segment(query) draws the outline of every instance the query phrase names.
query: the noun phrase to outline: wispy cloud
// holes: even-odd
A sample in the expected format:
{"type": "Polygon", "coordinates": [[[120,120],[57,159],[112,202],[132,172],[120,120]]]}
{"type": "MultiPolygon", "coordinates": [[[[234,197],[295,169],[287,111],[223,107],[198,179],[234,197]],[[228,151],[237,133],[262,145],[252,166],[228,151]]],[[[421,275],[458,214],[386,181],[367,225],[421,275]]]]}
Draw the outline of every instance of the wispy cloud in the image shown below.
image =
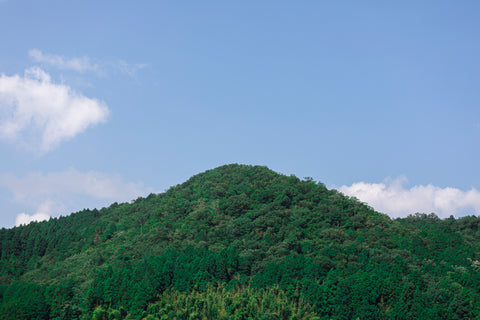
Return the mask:
{"type": "Polygon", "coordinates": [[[119,60],[115,65],[114,63],[114,67],[121,71],[122,73],[126,74],[131,77],[136,79],[137,73],[140,70],[148,66],[146,65],[148,64],[130,64],[123,60],[119,60]]]}
{"type": "Polygon", "coordinates": [[[39,64],[63,70],[68,70],[80,73],[92,72],[100,76],[106,75],[109,73],[117,73],[119,72],[137,80],[138,71],[147,67],[147,64],[141,63],[130,63],[124,60],[109,61],[99,62],[101,61],[92,62],[92,59],[86,56],[78,57],[67,57],[60,55],[44,53],[38,49],[33,49],[28,52],[31,59],[39,64]]]}
{"type": "Polygon", "coordinates": [[[147,188],[141,183],[126,182],[118,175],[113,175],[92,171],[84,173],[74,169],[70,169],[66,171],[46,173],[31,173],[23,177],[18,177],[9,173],[0,176],[0,184],[12,192],[15,200],[17,202],[35,209],[35,214],[29,215],[22,213],[17,216],[17,226],[19,221],[30,221],[27,219],[42,218],[47,218],[51,216],[67,210],[79,210],[72,203],[74,198],[82,198],[82,205],[95,200],[103,200],[108,204],[116,201],[121,202],[128,201],[153,192],[153,188],[147,188]]]}
{"type": "Polygon", "coordinates": [[[360,200],[370,205],[378,211],[383,212],[393,217],[403,217],[418,212],[425,213],[429,213],[433,212],[442,218],[458,214],[465,210],[475,210],[476,214],[480,213],[480,192],[474,188],[467,191],[449,187],[443,188],[431,185],[420,185],[409,188],[404,187],[407,180],[404,176],[396,179],[387,179],[381,183],[373,183],[359,182],[355,183],[350,186],[342,186],[338,190],[347,195],[356,197],[360,200]]]}
{"type": "Polygon", "coordinates": [[[60,55],[48,54],[44,53],[37,49],[33,49],[29,51],[29,56],[36,62],[45,64],[64,70],[70,70],[75,71],[81,73],[89,72],[93,72],[98,74],[102,73],[101,67],[97,64],[91,62],[89,57],[84,56],[82,57],[78,57],[68,58],[60,55]]]}
{"type": "Polygon", "coordinates": [[[23,145],[37,152],[44,153],[57,146],[60,142],[68,140],[83,132],[89,127],[106,121],[109,111],[105,103],[98,100],[86,97],[66,85],[52,82],[50,75],[38,67],[34,67],[25,71],[24,77],[17,75],[10,76],[0,75],[0,137],[23,145]]]}
{"type": "Polygon", "coordinates": [[[15,199],[22,200],[39,196],[44,197],[53,195],[68,194],[81,194],[90,196],[94,198],[116,201],[120,199],[127,200],[132,197],[137,197],[146,191],[142,183],[130,183],[126,182],[118,175],[111,175],[99,172],[92,171],[85,173],[80,172],[74,169],[69,170],[44,174],[39,172],[29,174],[22,178],[19,178],[11,174],[3,174],[1,177],[1,183],[13,192],[15,199]]]}

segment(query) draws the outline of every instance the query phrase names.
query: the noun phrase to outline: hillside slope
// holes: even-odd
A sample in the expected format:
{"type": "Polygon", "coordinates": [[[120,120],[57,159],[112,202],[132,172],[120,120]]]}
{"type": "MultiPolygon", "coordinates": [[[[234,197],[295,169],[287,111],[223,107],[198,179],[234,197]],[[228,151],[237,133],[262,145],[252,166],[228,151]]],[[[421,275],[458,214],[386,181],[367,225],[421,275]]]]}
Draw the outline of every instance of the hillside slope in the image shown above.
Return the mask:
{"type": "Polygon", "coordinates": [[[278,174],[265,167],[233,164],[220,167],[197,175],[163,193],[97,210],[85,210],[65,217],[0,231],[1,248],[0,265],[0,313],[4,319],[90,319],[161,318],[198,319],[207,318],[324,319],[473,319],[480,316],[480,245],[479,219],[475,217],[441,220],[434,215],[419,214],[394,221],[369,207],[311,180],[278,174]]]}

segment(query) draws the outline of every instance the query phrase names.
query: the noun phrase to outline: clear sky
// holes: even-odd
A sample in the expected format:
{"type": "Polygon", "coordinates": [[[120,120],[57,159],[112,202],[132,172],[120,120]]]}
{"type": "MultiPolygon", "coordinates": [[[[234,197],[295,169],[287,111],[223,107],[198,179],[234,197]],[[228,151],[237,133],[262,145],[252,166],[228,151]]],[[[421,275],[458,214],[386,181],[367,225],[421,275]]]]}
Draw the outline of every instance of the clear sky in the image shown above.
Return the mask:
{"type": "Polygon", "coordinates": [[[297,1],[51,1],[0,0],[0,226],[9,227],[35,219],[63,215],[86,208],[100,207],[162,191],[198,173],[228,163],[260,164],[285,174],[312,178],[354,196],[395,218],[417,212],[436,212],[439,216],[480,214],[480,1],[297,1]]]}

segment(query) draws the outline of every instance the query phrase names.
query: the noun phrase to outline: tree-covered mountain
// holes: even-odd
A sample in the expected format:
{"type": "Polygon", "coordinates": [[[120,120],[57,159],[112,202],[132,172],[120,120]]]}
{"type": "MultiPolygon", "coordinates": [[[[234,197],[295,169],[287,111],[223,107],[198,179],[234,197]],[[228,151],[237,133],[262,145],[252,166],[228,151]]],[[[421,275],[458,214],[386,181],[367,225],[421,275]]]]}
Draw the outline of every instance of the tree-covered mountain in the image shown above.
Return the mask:
{"type": "Polygon", "coordinates": [[[441,220],[433,214],[416,214],[403,219],[393,220],[358,201],[311,180],[278,174],[265,167],[233,164],[224,166],[199,174],[161,194],[152,194],[147,197],[97,210],[85,210],[67,216],[0,231],[0,318],[5,319],[388,319],[480,319],[480,245],[479,218],[473,216],[441,220]]]}

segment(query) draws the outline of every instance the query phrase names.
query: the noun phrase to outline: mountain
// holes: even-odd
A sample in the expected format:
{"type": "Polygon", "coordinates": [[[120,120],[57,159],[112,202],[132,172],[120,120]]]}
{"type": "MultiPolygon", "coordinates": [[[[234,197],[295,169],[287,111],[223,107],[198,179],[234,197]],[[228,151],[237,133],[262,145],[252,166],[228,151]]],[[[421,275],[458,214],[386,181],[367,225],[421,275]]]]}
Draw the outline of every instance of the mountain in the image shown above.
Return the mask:
{"type": "Polygon", "coordinates": [[[231,164],[201,173],[163,193],[97,210],[84,210],[67,216],[0,231],[0,314],[2,319],[363,319],[480,319],[480,245],[479,218],[473,216],[441,220],[434,214],[415,214],[403,219],[393,220],[362,203],[312,180],[278,174],[265,167],[231,164]]]}

